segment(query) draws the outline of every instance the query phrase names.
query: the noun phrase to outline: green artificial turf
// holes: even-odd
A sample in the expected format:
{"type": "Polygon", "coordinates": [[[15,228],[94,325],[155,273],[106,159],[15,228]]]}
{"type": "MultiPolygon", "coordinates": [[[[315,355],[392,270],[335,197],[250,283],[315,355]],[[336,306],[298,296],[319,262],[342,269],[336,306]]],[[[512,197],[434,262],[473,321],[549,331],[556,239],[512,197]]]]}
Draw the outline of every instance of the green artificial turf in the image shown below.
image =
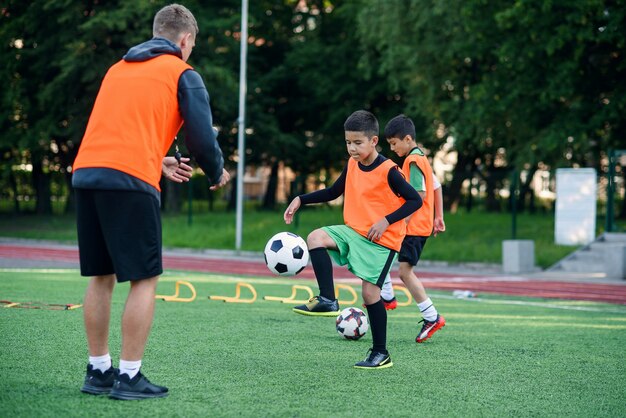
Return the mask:
{"type": "MultiPolygon", "coordinates": [[[[169,398],[126,402],[79,393],[87,360],[81,308],[73,310],[0,308],[0,402],[3,416],[181,416],[285,417],[528,416],[623,417],[626,413],[626,307],[618,305],[481,295],[476,299],[455,299],[447,292],[430,292],[447,325],[425,344],[414,343],[419,315],[416,306],[398,308],[388,314],[388,345],[395,367],[382,370],[358,370],[351,365],[364,358],[372,340],[370,332],[360,341],[343,340],[334,329],[334,318],[305,317],[292,313],[290,304],[262,300],[264,296],[289,296],[293,284],[316,286],[308,280],[216,276],[205,274],[169,272],[159,282],[158,294],[173,294],[176,280],[189,280],[194,286],[198,296],[192,303],[157,302],[155,321],[143,361],[142,371],[154,382],[170,387],[169,398]],[[254,285],[259,297],[252,305],[209,300],[208,295],[233,296],[239,279],[254,285]]],[[[22,302],[81,303],[87,281],[74,270],[34,270],[0,269],[0,299],[22,302]]],[[[122,283],[114,292],[110,351],[115,362],[119,359],[120,320],[128,285],[122,283]]],[[[190,295],[187,288],[181,288],[181,297],[190,295]]],[[[241,296],[248,297],[250,293],[244,288],[241,296]]]]}

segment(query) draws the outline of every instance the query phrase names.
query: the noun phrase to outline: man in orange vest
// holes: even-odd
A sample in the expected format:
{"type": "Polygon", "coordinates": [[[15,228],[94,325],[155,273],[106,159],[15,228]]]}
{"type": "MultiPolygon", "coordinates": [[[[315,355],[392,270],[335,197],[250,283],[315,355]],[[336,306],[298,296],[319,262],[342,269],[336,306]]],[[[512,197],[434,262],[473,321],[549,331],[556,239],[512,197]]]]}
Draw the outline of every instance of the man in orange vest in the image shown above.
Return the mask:
{"type": "Polygon", "coordinates": [[[184,122],[187,148],[208,177],[212,190],[221,187],[231,178],[223,167],[223,157],[213,128],[209,96],[200,75],[186,63],[194,47],[198,28],[196,20],[188,9],[180,5],[172,4],[161,9],[155,16],[153,24],[153,39],[131,48],[123,58],[109,69],[102,82],[73,169],[73,184],[76,193],[78,241],[82,276],[91,276],[84,300],[84,317],[89,353],[89,363],[81,391],[92,394],[107,394],[114,399],[142,399],[168,396],[168,388],[151,383],[140,371],[145,346],[152,324],[157,280],[162,271],[162,260],[159,180],[162,174],[173,181],[182,181],[188,169],[177,152],[177,161],[166,155],[184,122]],[[122,342],[119,369],[113,367],[109,351],[108,340],[112,293],[116,282],[131,282],[122,319],[122,342]]]}
{"type": "MultiPolygon", "coordinates": [[[[423,324],[415,339],[418,344],[427,340],[437,331],[445,326],[445,320],[443,316],[439,315],[433,303],[426,293],[423,285],[412,270],[418,262],[428,237],[433,233],[435,199],[432,168],[427,158],[415,141],[416,132],[413,121],[404,115],[398,115],[389,121],[384,130],[384,134],[393,151],[400,157],[405,157],[402,169],[404,176],[418,192],[423,201],[422,209],[411,216],[407,221],[407,232],[402,244],[399,254],[399,275],[404,284],[414,298],[423,317],[423,324]]],[[[437,227],[438,232],[446,228],[441,220],[437,227]]]]}

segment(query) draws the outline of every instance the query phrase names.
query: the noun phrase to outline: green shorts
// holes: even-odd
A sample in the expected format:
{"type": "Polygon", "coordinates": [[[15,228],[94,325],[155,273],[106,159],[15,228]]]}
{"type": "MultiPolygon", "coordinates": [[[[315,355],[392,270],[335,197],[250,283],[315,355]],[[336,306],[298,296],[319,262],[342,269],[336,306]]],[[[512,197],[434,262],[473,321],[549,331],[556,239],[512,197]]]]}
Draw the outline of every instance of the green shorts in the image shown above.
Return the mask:
{"type": "Polygon", "coordinates": [[[338,265],[347,265],[349,269],[353,274],[361,279],[381,287],[390,268],[397,254],[397,252],[372,242],[368,240],[346,225],[334,225],[321,228],[333,239],[339,249],[335,250],[329,249],[329,253],[338,265]]]}

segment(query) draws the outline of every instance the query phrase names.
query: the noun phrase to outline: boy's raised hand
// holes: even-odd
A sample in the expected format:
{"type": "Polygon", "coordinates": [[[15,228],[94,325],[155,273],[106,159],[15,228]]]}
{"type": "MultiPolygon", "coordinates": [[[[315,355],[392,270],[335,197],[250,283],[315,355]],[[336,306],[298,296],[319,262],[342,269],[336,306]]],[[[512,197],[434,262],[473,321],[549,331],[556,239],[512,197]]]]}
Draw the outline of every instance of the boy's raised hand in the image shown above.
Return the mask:
{"type": "Polygon", "coordinates": [[[379,240],[388,227],[389,223],[386,218],[383,218],[377,222],[369,229],[367,239],[373,242],[379,240]]]}
{"type": "Polygon", "coordinates": [[[436,237],[438,233],[445,232],[445,223],[443,219],[435,217],[434,221],[433,234],[436,237]]]}
{"type": "Polygon", "coordinates": [[[284,214],[284,220],[286,224],[291,224],[294,215],[301,205],[300,197],[296,197],[289,205],[286,210],[284,214]]]}

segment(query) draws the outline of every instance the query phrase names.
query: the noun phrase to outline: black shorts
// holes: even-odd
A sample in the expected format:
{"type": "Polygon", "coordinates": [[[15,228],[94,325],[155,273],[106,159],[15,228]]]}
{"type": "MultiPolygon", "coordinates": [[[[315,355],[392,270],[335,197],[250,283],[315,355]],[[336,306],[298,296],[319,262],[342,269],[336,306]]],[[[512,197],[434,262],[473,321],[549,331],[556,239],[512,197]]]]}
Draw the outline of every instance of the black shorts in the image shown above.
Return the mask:
{"type": "Polygon", "coordinates": [[[417,264],[420,258],[428,237],[418,236],[411,236],[407,235],[403,240],[399,254],[398,261],[401,262],[406,262],[413,266],[417,264]]]}
{"type": "Polygon", "coordinates": [[[158,199],[151,195],[143,192],[82,189],[75,189],[77,212],[77,225],[81,276],[91,276],[116,274],[118,282],[140,280],[160,275],[163,271],[162,266],[162,240],[160,206],[158,199]]]}

